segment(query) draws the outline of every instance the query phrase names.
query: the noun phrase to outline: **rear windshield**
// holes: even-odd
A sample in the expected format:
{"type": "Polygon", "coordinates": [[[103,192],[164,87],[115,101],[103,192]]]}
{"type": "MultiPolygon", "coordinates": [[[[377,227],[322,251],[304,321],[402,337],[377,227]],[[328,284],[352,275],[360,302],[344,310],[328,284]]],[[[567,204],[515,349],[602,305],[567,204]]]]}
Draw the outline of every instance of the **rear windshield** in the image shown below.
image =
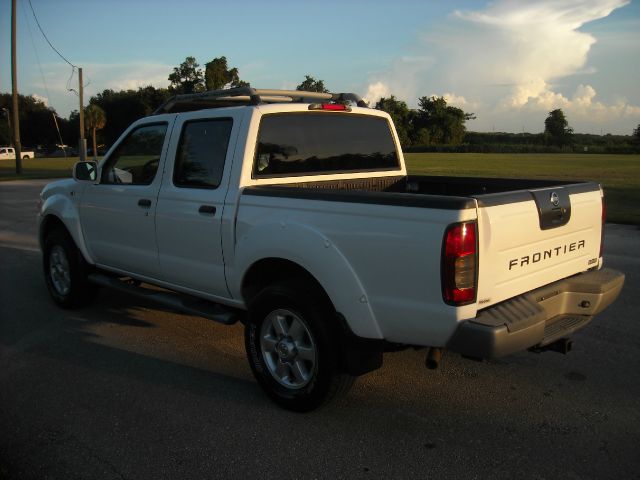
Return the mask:
{"type": "Polygon", "coordinates": [[[261,178],[305,175],[316,175],[347,172],[358,172],[400,169],[399,159],[388,122],[385,118],[341,113],[309,112],[299,113],[273,114],[263,116],[261,122],[253,170],[253,178],[261,178]]]}

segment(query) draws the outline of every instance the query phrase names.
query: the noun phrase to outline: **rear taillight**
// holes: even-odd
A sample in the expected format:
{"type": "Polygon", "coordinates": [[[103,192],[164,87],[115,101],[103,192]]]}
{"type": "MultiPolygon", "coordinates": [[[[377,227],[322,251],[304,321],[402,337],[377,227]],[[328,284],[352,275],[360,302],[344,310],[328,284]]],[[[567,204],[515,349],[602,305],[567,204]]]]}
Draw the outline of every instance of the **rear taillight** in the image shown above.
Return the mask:
{"type": "Polygon", "coordinates": [[[602,218],[601,235],[601,239],[599,257],[603,257],[604,245],[605,224],[606,222],[606,205],[604,196],[602,196],[602,218]]]}
{"type": "Polygon", "coordinates": [[[464,222],[450,225],[445,233],[442,256],[442,287],[443,299],[447,304],[459,306],[474,302],[476,298],[477,268],[477,222],[464,222]]]}

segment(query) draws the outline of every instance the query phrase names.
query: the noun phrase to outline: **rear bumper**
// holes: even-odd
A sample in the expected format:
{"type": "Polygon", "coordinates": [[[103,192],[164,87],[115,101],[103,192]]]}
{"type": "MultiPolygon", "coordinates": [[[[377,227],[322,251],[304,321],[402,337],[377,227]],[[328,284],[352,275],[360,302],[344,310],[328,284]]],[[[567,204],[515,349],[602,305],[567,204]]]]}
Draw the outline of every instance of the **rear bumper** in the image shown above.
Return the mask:
{"type": "Polygon", "coordinates": [[[624,284],[624,274],[613,269],[604,269],[597,271],[586,272],[553,283],[480,311],[476,318],[461,323],[447,345],[447,349],[472,357],[481,358],[492,358],[507,355],[533,347],[542,347],[573,333],[589,323],[594,316],[603,310],[617,298],[624,284]]]}

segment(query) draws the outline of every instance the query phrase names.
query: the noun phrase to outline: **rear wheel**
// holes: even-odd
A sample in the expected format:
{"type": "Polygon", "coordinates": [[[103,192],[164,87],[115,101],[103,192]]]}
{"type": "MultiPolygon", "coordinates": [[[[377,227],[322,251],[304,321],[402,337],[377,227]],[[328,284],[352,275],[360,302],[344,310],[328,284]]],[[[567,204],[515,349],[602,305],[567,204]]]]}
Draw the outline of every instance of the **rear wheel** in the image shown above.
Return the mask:
{"type": "Polygon", "coordinates": [[[316,408],[339,394],[345,393],[353,383],[354,377],[340,372],[338,368],[338,352],[334,349],[338,339],[332,338],[332,318],[335,313],[330,305],[303,284],[281,283],[263,289],[250,304],[249,319],[245,331],[245,344],[250,365],[257,381],[270,398],[284,408],[302,412],[316,408]]]}
{"type": "Polygon", "coordinates": [[[64,308],[73,308],[88,304],[95,296],[97,287],[87,281],[89,266],[66,231],[57,228],[47,235],[44,242],[43,257],[43,266],[46,283],[52,299],[60,306],[64,308]]]}

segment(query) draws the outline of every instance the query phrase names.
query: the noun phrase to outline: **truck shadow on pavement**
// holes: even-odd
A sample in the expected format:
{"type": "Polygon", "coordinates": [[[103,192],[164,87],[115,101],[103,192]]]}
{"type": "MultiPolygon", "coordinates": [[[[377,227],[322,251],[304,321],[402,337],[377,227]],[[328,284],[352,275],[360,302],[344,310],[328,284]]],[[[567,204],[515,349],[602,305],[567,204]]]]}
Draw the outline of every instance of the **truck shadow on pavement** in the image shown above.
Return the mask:
{"type": "MultiPolygon", "coordinates": [[[[39,252],[0,247],[0,256],[7,259],[7,275],[3,275],[0,301],[0,357],[5,364],[24,353],[43,356],[77,368],[96,372],[97,376],[119,377],[124,384],[130,379],[170,390],[181,390],[222,401],[254,406],[258,404],[275,408],[262,393],[252,375],[245,357],[242,325],[226,326],[201,318],[181,315],[145,299],[102,288],[92,305],[78,310],[61,310],[50,300],[42,276],[39,252]]],[[[443,412],[457,408],[453,402],[441,394],[461,390],[472,392],[478,403],[473,407],[477,414],[486,413],[492,407],[480,408],[483,399],[504,391],[504,398],[514,402],[526,392],[544,396],[544,392],[562,390],[562,384],[577,378],[588,379],[578,368],[575,356],[564,357],[554,354],[537,355],[525,353],[482,364],[462,359],[458,355],[446,354],[440,371],[427,371],[424,366],[424,351],[408,351],[385,354],[383,369],[359,378],[354,388],[337,408],[369,406],[374,409],[413,409],[417,415],[439,409],[443,412]]],[[[469,400],[462,398],[460,408],[469,400]]]]}
{"type": "MultiPolygon", "coordinates": [[[[242,325],[225,326],[202,318],[179,314],[156,303],[141,298],[105,288],[101,289],[92,305],[76,310],[59,309],[49,297],[42,275],[41,254],[36,251],[0,247],[0,257],[9,259],[7,278],[3,278],[0,335],[0,359],[8,371],[24,357],[38,358],[44,362],[43,372],[48,372],[41,385],[46,389],[48,383],[70,375],[70,387],[80,389],[113,386],[113,391],[101,393],[116,395],[118,391],[130,389],[130,384],[143,384],[169,397],[178,391],[205,397],[219,405],[257,407],[288,414],[270,402],[254,380],[245,357],[242,325]],[[87,377],[93,378],[88,384],[83,383],[87,377]]],[[[368,416],[363,408],[368,405],[374,409],[407,408],[422,410],[426,406],[448,410],[453,407],[439,398],[437,391],[429,391],[429,383],[448,374],[440,372],[430,378],[423,364],[423,352],[402,352],[398,354],[386,354],[383,369],[358,379],[354,388],[345,398],[314,413],[323,417],[344,409],[357,416],[368,416]],[[420,379],[420,390],[429,397],[415,398],[416,377],[420,379]],[[411,363],[410,368],[395,365],[398,361],[411,363]],[[397,368],[405,373],[399,376],[391,371],[397,368]]],[[[477,375],[462,367],[464,377],[477,375]]],[[[452,375],[460,375],[459,366],[452,375]]]]}
{"type": "MultiPolygon", "coordinates": [[[[442,472],[446,478],[463,477],[476,470],[481,477],[524,478],[555,477],[560,471],[578,478],[629,478],[637,469],[635,383],[627,392],[628,378],[615,370],[615,356],[609,356],[606,375],[596,369],[604,360],[583,354],[570,357],[522,354],[496,362],[476,363],[446,354],[440,371],[426,371],[423,351],[408,350],[385,355],[383,368],[360,378],[346,398],[306,415],[292,414],[272,404],[254,381],[245,358],[241,325],[228,326],[159,309],[157,305],[115,291],[102,291],[91,306],[75,311],[60,310],[49,298],[42,277],[39,252],[0,247],[3,264],[0,289],[0,426],[4,433],[0,448],[16,478],[43,478],[42,471],[30,470],[34,464],[52,472],[89,471],[101,472],[105,465],[132,473],[127,478],[182,478],[184,465],[196,470],[210,464],[216,453],[227,459],[244,459],[224,464],[229,477],[278,476],[284,464],[292,478],[331,478],[393,478],[400,472],[442,472]],[[130,453],[144,447],[149,461],[130,453]],[[97,453],[83,460],[85,444],[97,453]],[[509,456],[495,455],[495,451],[509,452],[509,456]]],[[[587,346],[595,344],[593,339],[583,337],[587,346]]],[[[105,478],[98,473],[84,478],[105,478]]]]}
{"type": "Polygon", "coordinates": [[[13,363],[21,363],[22,357],[45,357],[56,362],[46,362],[62,369],[92,371],[97,378],[104,376],[127,378],[173,390],[186,390],[193,393],[240,403],[255,403],[264,400],[252,377],[246,361],[234,355],[234,347],[215,344],[219,341],[227,341],[228,334],[216,340],[215,331],[227,328],[199,318],[181,316],[161,309],[155,304],[132,296],[109,291],[101,292],[90,306],[76,310],[64,310],[57,307],[49,298],[41,271],[41,255],[37,252],[0,247],[0,256],[9,260],[3,269],[0,302],[0,360],[7,371],[13,363]],[[180,325],[185,318],[188,325],[180,325]]]}

